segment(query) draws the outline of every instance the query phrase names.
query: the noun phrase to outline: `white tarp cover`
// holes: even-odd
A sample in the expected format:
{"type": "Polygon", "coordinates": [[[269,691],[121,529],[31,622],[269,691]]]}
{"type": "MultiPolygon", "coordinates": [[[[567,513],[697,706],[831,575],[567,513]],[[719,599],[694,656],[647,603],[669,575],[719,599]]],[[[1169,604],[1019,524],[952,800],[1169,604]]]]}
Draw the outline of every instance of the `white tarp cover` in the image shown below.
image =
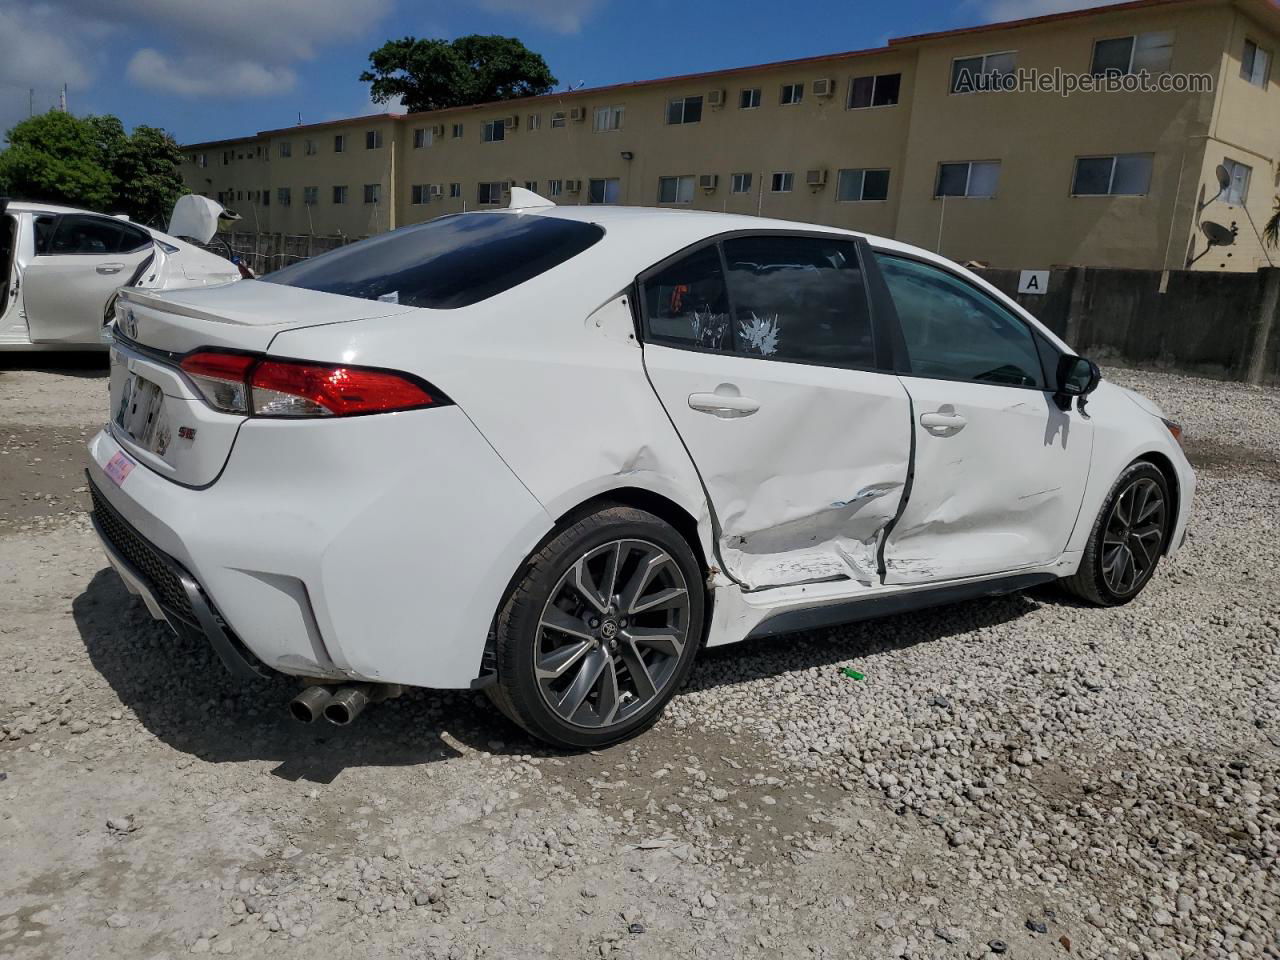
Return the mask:
{"type": "Polygon", "coordinates": [[[167,232],[172,236],[190,238],[202,243],[208,243],[216,232],[218,220],[224,209],[222,205],[207,197],[189,194],[179,198],[175,205],[167,232]]]}

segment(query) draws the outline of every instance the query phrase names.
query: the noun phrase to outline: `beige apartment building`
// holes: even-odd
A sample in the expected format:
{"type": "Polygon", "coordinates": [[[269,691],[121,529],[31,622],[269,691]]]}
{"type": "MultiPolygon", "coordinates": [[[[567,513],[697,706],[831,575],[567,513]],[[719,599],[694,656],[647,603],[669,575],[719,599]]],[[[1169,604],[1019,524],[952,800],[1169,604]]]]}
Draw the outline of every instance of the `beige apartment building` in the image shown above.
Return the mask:
{"type": "Polygon", "coordinates": [[[958,260],[1025,269],[1072,265],[1164,269],[1256,270],[1280,254],[1265,248],[1258,235],[1272,211],[1280,169],[1280,84],[1272,65],[1280,43],[1280,7],[1269,0],[1141,0],[1083,11],[895,39],[880,48],[423,113],[360,117],[187,146],[184,173],[189,189],[219,199],[243,217],[243,230],[364,236],[447,214],[507,205],[511,185],[528,187],[560,204],[613,203],[724,211],[843,226],[918,244],[958,260]],[[1146,78],[1167,89],[1059,92],[1051,89],[983,89],[1014,81],[1050,84],[1055,71],[1088,82],[1100,76],[1123,88],[1146,78]],[[1208,250],[1203,222],[1236,228],[1236,242],[1208,250]],[[1220,189],[1219,166],[1230,182],[1220,189]]]}

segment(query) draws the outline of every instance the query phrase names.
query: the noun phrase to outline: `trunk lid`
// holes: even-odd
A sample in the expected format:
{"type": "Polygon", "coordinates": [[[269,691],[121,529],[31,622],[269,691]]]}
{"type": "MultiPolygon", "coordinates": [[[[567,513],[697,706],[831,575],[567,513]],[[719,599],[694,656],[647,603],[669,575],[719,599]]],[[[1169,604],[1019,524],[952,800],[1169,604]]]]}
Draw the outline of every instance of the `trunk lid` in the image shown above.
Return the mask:
{"type": "Polygon", "coordinates": [[[121,291],[115,322],[121,336],[112,345],[109,420],[111,432],[132,460],[177,483],[200,488],[216,480],[227,460],[237,432],[246,417],[217,410],[207,404],[178,367],[182,354],[209,347],[264,353],[276,335],[285,330],[406,313],[414,308],[246,280],[215,287],[160,291],[133,288],[121,291]]]}

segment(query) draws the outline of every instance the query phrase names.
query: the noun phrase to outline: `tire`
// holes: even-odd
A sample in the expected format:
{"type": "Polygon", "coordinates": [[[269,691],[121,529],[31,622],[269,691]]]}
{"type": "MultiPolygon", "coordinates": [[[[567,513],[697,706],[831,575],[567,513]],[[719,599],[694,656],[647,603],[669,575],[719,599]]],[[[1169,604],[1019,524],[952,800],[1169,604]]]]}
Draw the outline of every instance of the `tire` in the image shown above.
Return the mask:
{"type": "Polygon", "coordinates": [[[1115,606],[1128,603],[1141,593],[1155,572],[1173,526],[1174,505],[1166,478],[1153,464],[1142,460],[1129,466],[1116,481],[1095,520],[1077,573],[1060,581],[1067,592],[1088,603],[1098,606],[1115,606]]]}
{"type": "Polygon", "coordinates": [[[497,681],[485,690],[497,707],[529,734],[559,747],[591,749],[624,740],[653,726],[668,701],[686,680],[704,636],[705,589],[699,564],[686,540],[668,523],[645,511],[625,506],[609,506],[570,522],[531,557],[496,618],[494,640],[497,681]]]}

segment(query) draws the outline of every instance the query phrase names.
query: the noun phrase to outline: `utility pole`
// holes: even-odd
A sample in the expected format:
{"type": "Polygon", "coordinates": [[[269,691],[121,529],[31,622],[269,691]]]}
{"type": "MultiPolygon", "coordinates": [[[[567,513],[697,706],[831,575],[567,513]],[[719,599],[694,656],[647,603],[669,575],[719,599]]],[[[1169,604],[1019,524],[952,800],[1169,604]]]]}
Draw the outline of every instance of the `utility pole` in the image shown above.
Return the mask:
{"type": "Polygon", "coordinates": [[[60,110],[64,113],[68,112],[67,91],[67,84],[64,82],[60,96],[60,110]]]}
{"type": "Polygon", "coordinates": [[[29,118],[34,116],[34,88],[29,88],[29,118]]]}

